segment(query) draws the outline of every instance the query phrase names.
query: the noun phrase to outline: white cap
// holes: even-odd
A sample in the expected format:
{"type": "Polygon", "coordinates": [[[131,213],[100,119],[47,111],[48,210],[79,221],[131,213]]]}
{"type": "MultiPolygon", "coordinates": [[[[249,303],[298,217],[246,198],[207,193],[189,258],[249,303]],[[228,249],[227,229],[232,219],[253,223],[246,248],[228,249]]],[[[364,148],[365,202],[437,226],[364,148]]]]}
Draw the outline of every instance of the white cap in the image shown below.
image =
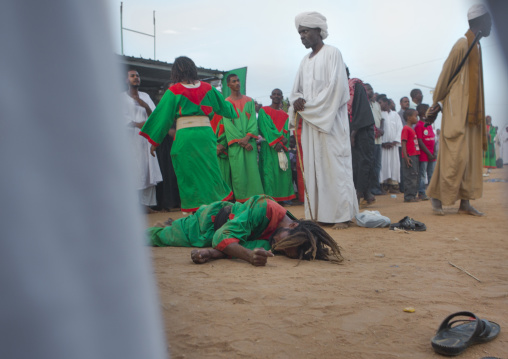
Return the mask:
{"type": "Polygon", "coordinates": [[[486,7],[482,4],[476,4],[472,6],[471,6],[469,10],[468,11],[468,20],[471,20],[479,17],[489,12],[487,11],[486,7]]]}

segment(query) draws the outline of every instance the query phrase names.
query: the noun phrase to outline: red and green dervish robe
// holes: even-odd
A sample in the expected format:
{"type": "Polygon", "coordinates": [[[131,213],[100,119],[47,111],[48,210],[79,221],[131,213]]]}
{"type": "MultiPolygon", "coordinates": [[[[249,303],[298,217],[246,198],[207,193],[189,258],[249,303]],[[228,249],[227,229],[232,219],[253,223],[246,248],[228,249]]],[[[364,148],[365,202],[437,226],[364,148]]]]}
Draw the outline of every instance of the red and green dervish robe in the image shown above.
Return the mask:
{"type": "Polygon", "coordinates": [[[258,121],[260,133],[265,140],[261,143],[261,147],[259,157],[259,167],[263,188],[265,193],[273,198],[277,201],[286,201],[295,198],[292,179],[292,175],[287,147],[282,143],[284,137],[289,144],[288,114],[281,110],[272,109],[274,108],[267,106],[260,109],[258,115],[258,121]],[[279,143],[281,144],[288,161],[288,169],[284,172],[279,165],[279,156],[274,147],[279,143]]]}
{"type": "Polygon", "coordinates": [[[234,119],[230,117],[224,116],[224,127],[228,144],[228,152],[234,196],[237,201],[243,202],[255,195],[259,195],[264,193],[259,173],[257,158],[257,146],[256,141],[259,134],[254,102],[249,96],[244,96],[239,100],[232,100],[230,96],[226,100],[232,103],[238,118],[234,119]],[[246,136],[250,136],[249,143],[253,146],[253,151],[248,151],[240,146],[238,142],[246,136]]]}
{"type": "Polygon", "coordinates": [[[151,246],[198,247],[212,247],[222,252],[230,243],[238,243],[247,249],[262,248],[267,250],[272,249],[268,240],[287,213],[290,218],[295,219],[293,215],[268,196],[253,196],[244,203],[237,202],[233,204],[228,202],[217,202],[202,206],[193,214],[174,221],[171,226],[163,228],[157,227],[152,227],[148,229],[151,246]],[[222,208],[228,206],[232,206],[230,215],[226,223],[215,232],[214,228],[214,222],[217,215],[222,208]]]}
{"type": "Polygon", "coordinates": [[[487,134],[490,135],[487,139],[487,150],[484,152],[483,157],[483,162],[484,168],[497,168],[496,164],[495,143],[494,139],[496,135],[496,130],[495,126],[487,125],[487,134]]]}
{"type": "Polygon", "coordinates": [[[217,143],[222,145],[225,149],[220,152],[217,156],[219,164],[219,168],[222,176],[230,188],[232,188],[231,174],[231,170],[229,162],[228,149],[228,145],[224,128],[224,121],[222,116],[215,114],[211,121],[211,125],[213,130],[217,137],[217,143]]]}
{"type": "MultiPolygon", "coordinates": [[[[183,128],[177,131],[171,151],[171,155],[180,193],[182,212],[195,212],[199,206],[222,200],[232,199],[232,192],[222,177],[220,171],[216,153],[217,145],[217,139],[211,126],[183,128]]],[[[171,86],[165,93],[160,102],[148,119],[140,132],[151,144],[158,146],[167,134],[173,123],[178,118],[188,116],[206,116],[212,119],[215,113],[230,117],[237,117],[230,103],[226,102],[220,93],[208,83],[201,82],[198,86],[185,86],[180,83],[171,86]]]]}

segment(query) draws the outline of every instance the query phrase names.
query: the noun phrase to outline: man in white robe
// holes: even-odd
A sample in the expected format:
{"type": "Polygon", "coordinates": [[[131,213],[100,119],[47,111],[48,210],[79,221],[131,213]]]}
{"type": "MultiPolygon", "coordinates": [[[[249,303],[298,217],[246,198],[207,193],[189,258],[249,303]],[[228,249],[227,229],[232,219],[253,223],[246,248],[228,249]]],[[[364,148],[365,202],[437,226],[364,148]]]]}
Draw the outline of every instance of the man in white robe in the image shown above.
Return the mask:
{"type": "Polygon", "coordinates": [[[290,98],[293,105],[290,109],[290,117],[293,125],[296,111],[303,118],[302,137],[303,164],[309,200],[305,202],[305,213],[307,218],[311,217],[320,222],[335,224],[333,228],[338,229],[347,228],[351,220],[358,211],[358,203],[353,182],[351,150],[347,109],[347,102],[350,98],[346,70],[340,51],[336,48],[322,43],[328,34],[326,20],[324,16],[316,12],[308,12],[297,15],[295,23],[303,44],[307,48],[312,48],[312,52],[304,57],[301,63],[290,98]]]}
{"type": "Polygon", "coordinates": [[[128,91],[123,94],[124,105],[123,109],[125,118],[127,119],[128,132],[132,147],[131,155],[134,160],[134,164],[136,171],[135,178],[136,186],[139,191],[141,204],[145,206],[147,212],[153,212],[149,206],[156,206],[156,184],[162,181],[162,176],[157,158],[150,154],[150,144],[143,137],[139,136],[139,132],[149,116],[155,108],[155,105],[148,94],[138,90],[141,82],[138,72],[134,70],[128,70],[127,75],[128,91]]]}
{"type": "Polygon", "coordinates": [[[396,189],[397,184],[400,182],[400,160],[398,147],[400,147],[402,127],[402,123],[398,113],[390,109],[390,102],[385,95],[379,95],[378,99],[382,112],[382,116],[384,120],[384,133],[382,137],[382,158],[380,180],[382,182],[386,182],[388,185],[390,193],[399,193],[396,189]]]}

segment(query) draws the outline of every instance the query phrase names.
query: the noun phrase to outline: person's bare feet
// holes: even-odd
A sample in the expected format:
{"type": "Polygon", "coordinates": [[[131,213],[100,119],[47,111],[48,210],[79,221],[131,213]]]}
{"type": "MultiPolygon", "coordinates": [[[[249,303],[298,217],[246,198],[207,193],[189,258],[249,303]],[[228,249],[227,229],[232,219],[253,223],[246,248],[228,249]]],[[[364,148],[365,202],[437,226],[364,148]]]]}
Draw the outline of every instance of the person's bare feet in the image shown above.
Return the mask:
{"type": "Polygon", "coordinates": [[[472,206],[470,204],[469,200],[465,201],[466,200],[461,200],[461,201],[458,212],[460,214],[466,214],[476,216],[482,217],[480,216],[485,216],[485,213],[483,213],[479,211],[472,206]]]}
{"type": "Polygon", "coordinates": [[[435,214],[443,216],[444,214],[443,208],[442,207],[442,203],[440,200],[433,198],[431,198],[431,202],[432,210],[435,214]]]}
{"type": "Polygon", "coordinates": [[[340,230],[349,228],[349,221],[345,222],[343,222],[334,224],[332,228],[332,229],[336,230],[340,230]]]}

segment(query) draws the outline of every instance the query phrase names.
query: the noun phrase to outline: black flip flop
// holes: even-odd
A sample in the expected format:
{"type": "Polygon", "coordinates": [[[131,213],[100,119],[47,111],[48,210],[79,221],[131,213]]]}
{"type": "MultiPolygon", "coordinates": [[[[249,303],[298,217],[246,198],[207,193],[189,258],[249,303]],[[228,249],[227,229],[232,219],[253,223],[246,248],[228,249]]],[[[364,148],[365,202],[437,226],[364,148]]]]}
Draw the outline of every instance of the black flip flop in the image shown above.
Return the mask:
{"type": "Polygon", "coordinates": [[[426,231],[426,226],[424,223],[417,221],[412,218],[411,219],[408,215],[399,221],[400,222],[390,224],[390,230],[395,230],[393,229],[397,228],[409,231],[426,231]]]}
{"type": "Polygon", "coordinates": [[[460,354],[473,344],[486,343],[496,338],[500,332],[500,326],[496,323],[481,319],[471,312],[459,312],[450,315],[441,324],[434,338],[431,339],[432,346],[437,353],[450,356],[454,356],[460,354]],[[450,320],[456,317],[469,317],[468,319],[450,320]],[[459,324],[454,326],[454,324],[459,324]]]}

